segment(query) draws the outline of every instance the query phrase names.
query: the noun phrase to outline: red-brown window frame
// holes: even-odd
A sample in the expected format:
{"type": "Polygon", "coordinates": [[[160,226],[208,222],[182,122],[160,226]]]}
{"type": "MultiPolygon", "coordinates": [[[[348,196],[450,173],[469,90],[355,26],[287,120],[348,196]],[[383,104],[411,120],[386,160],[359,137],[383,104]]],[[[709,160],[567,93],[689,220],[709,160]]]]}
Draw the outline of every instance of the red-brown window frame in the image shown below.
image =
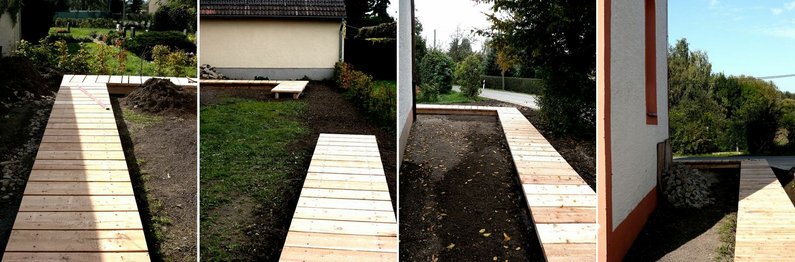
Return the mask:
{"type": "Polygon", "coordinates": [[[645,86],[646,108],[646,123],[649,125],[657,125],[657,86],[656,53],[656,0],[645,0],[645,86]]]}

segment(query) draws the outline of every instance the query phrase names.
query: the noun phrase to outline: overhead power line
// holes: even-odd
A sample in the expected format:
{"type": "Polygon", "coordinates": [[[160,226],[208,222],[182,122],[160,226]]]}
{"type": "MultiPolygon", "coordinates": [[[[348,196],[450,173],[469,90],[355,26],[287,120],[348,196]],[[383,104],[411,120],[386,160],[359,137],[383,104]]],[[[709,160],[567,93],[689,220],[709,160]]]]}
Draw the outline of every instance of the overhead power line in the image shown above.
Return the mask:
{"type": "Polygon", "coordinates": [[[771,79],[782,78],[791,77],[795,77],[795,74],[787,74],[783,75],[777,75],[773,76],[757,77],[760,79],[771,79]]]}

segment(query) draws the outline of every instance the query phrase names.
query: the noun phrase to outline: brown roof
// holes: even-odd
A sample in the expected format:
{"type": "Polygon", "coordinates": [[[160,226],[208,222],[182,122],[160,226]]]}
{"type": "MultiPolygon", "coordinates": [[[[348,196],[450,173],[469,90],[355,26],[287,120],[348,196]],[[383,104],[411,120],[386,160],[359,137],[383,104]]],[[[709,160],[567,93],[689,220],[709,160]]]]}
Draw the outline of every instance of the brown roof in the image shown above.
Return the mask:
{"type": "Polygon", "coordinates": [[[346,14],[344,0],[201,0],[200,7],[200,13],[202,17],[238,17],[245,18],[268,17],[293,18],[344,18],[346,14]]]}

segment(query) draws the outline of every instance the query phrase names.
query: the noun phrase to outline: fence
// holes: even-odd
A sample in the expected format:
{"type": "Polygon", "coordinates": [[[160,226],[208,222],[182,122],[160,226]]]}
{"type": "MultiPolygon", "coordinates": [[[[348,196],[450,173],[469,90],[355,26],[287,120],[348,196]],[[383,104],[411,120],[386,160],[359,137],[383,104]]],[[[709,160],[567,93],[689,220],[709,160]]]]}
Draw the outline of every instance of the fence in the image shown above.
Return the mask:
{"type": "Polygon", "coordinates": [[[544,85],[543,80],[539,79],[531,78],[504,77],[504,88],[503,85],[503,77],[499,76],[483,76],[481,77],[485,82],[485,87],[490,89],[503,90],[522,93],[531,94],[540,94],[544,85]]]}

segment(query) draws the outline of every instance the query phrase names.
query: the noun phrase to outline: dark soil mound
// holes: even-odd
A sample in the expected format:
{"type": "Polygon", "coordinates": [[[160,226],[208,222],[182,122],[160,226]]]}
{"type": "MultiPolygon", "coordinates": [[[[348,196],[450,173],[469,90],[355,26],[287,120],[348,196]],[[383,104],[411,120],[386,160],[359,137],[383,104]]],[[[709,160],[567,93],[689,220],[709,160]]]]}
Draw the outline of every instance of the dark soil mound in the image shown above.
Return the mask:
{"type": "Polygon", "coordinates": [[[5,103],[14,103],[25,99],[38,98],[47,95],[52,95],[57,89],[63,75],[59,72],[49,68],[39,67],[35,66],[31,61],[25,58],[11,57],[0,58],[0,102],[5,103]]]}
{"type": "Polygon", "coordinates": [[[148,80],[125,97],[121,102],[125,105],[144,112],[152,113],[181,112],[191,112],[195,113],[196,109],[196,100],[195,95],[182,90],[182,88],[174,84],[170,81],[166,79],[153,78],[148,80]]]}

